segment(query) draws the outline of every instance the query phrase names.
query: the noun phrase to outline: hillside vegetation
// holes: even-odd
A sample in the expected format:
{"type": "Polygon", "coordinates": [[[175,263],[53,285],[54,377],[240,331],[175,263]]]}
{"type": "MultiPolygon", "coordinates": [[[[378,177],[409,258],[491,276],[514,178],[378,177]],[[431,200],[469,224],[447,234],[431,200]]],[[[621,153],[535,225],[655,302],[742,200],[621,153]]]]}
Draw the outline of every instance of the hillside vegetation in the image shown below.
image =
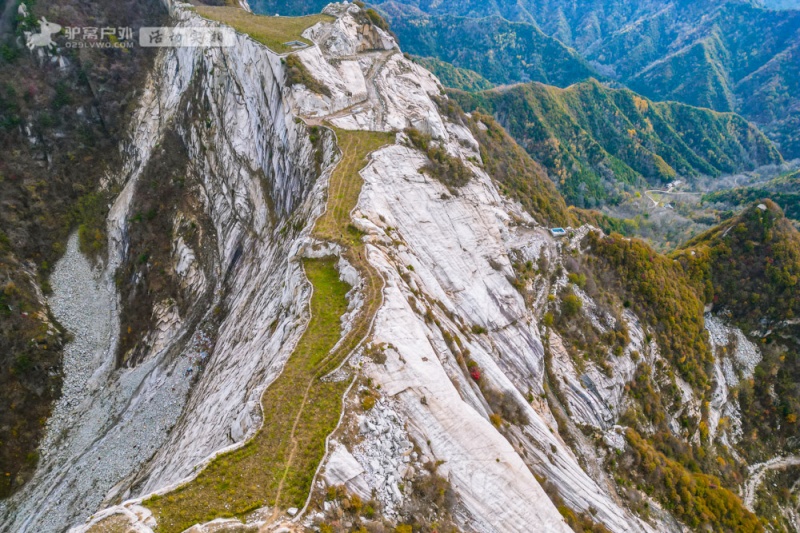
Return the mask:
{"type": "Polygon", "coordinates": [[[760,131],[741,117],[728,113],[719,113],[672,102],[653,102],[628,90],[608,88],[593,80],[562,89],[534,83],[486,91],[475,94],[451,90],[451,94],[468,112],[479,107],[493,114],[527,152],[546,167],[548,173],[571,204],[590,208],[619,201],[624,195],[644,186],[660,187],[678,178],[685,180],[702,175],[714,176],[782,161],[779,152],[760,131]]]}
{"type": "Polygon", "coordinates": [[[626,305],[653,327],[656,340],[664,357],[669,360],[687,382],[699,391],[702,396],[709,383],[710,368],[713,360],[704,325],[704,302],[695,282],[684,271],[680,264],[656,252],[645,243],[637,239],[627,239],[617,233],[605,238],[593,232],[589,241],[593,254],[593,270],[610,274],[605,289],[626,298],[626,305]]]}
{"type": "Polygon", "coordinates": [[[728,312],[736,320],[752,328],[796,317],[800,312],[800,234],[775,203],[765,199],[762,203],[751,206],[739,215],[690,241],[676,256],[695,280],[706,287],[706,296],[719,310],[728,312]]]}
{"type": "MultiPolygon", "coordinates": [[[[562,87],[594,76],[616,81],[650,98],[660,100],[675,100],[691,105],[739,113],[760,126],[777,143],[786,158],[800,158],[800,10],[768,10],[753,2],[693,2],[686,0],[671,3],[655,0],[626,3],[591,0],[577,3],[567,1],[499,0],[488,2],[393,0],[378,4],[376,8],[386,15],[405,52],[430,57],[475,71],[495,85],[538,81],[562,87]]],[[[256,13],[294,15],[318,13],[326,1],[256,0],[252,5],[256,13]]],[[[446,86],[472,90],[446,79],[446,86]]]]}
{"type": "Polygon", "coordinates": [[[732,531],[741,532],[758,532],[765,530],[757,517],[743,506],[739,497],[729,490],[721,486],[720,480],[713,476],[688,470],[682,465],[654,448],[633,429],[627,429],[626,436],[631,448],[627,455],[631,460],[631,474],[647,493],[660,499],[667,509],[684,522],[693,530],[724,532],[732,531]]]}
{"type": "Polygon", "coordinates": [[[137,27],[163,25],[166,13],[160,2],[127,0],[113,3],[89,3],[72,0],[25,2],[30,15],[23,17],[17,13],[19,2],[9,1],[0,19],[0,498],[10,495],[27,480],[37,464],[37,447],[52,405],[60,395],[63,335],[51,327],[43,298],[49,291],[48,276],[64,250],[69,233],[79,229],[81,249],[95,258],[102,258],[105,251],[105,218],[114,185],[98,191],[101,180],[118,174],[110,170],[121,168],[119,144],[128,137],[128,122],[156,50],[137,46],[129,48],[66,48],[67,37],[63,33],[53,35],[64,61],[63,68],[58,61],[44,60],[26,48],[24,32],[38,31],[40,16],[65,27],[137,27]]]}
{"type": "Polygon", "coordinates": [[[436,75],[444,86],[472,92],[491,89],[494,85],[476,72],[465,68],[456,67],[451,64],[432,57],[425,57],[413,56],[412,60],[436,75]]]}
{"type": "Polygon", "coordinates": [[[66,338],[63,331],[54,327],[30,271],[13,255],[7,236],[0,230],[0,318],[0,427],[0,499],[9,496],[29,478],[37,464],[38,454],[36,447],[50,412],[51,403],[59,396],[62,384],[61,362],[63,345],[66,338]]]}
{"type": "Polygon", "coordinates": [[[330,3],[328,0],[252,0],[248,2],[253,12],[269,15],[273,15],[278,14],[282,16],[296,17],[306,15],[319,13],[326,5],[330,3]]]}
{"type": "Polygon", "coordinates": [[[795,171],[770,180],[761,184],[718,191],[703,195],[702,201],[711,204],[717,203],[730,204],[737,206],[744,206],[764,198],[768,198],[780,206],[786,216],[796,222],[800,222],[800,171],[795,171]]]}
{"type": "Polygon", "coordinates": [[[787,448],[800,436],[797,421],[800,414],[800,346],[797,341],[798,327],[793,321],[800,312],[800,234],[775,203],[766,199],[752,205],[739,215],[692,240],[674,255],[694,282],[703,287],[707,301],[713,302],[715,311],[730,319],[758,337],[763,357],[755,369],[753,378],[741,381],[736,392],[743,415],[743,437],[740,448],[754,460],[764,460],[779,450],[787,448]]]}

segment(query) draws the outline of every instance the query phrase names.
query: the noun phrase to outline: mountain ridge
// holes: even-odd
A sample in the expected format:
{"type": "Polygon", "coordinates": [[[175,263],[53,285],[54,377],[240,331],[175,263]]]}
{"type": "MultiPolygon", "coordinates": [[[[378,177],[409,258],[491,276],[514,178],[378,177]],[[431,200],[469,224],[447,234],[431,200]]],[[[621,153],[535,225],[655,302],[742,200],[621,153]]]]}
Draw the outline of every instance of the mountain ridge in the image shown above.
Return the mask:
{"type": "MultiPolygon", "coordinates": [[[[167,2],[177,28],[213,28],[236,19],[235,45],[227,48],[161,47],[130,117],[131,139],[121,145],[119,164],[110,167],[109,209],[90,209],[92,223],[73,235],[54,268],[51,306],[73,335],[64,348],[65,386],[41,449],[42,459],[31,480],[0,506],[0,528],[15,532],[131,530],[143,531],[286,529],[343,533],[352,530],[510,532],[547,531],[681,532],[688,528],[716,531],[787,528],[791,499],[757,490],[772,483],[788,490],[794,480],[759,478],[759,463],[788,451],[797,430],[797,353],[782,336],[744,330],[721,308],[707,312],[705,269],[657,252],[646,243],[579,224],[586,214],[568,206],[544,169],[493,117],[475,109],[468,116],[431,73],[405,56],[380,20],[357,4],[330,4],[313,20],[279,20],[221,7],[198,10],[167,2]],[[107,250],[106,261],[93,269],[80,250],[81,239],[107,250]],[[286,28],[311,43],[284,56],[286,28]],[[756,499],[737,497],[743,485],[756,499]]],[[[714,172],[762,157],[781,159],[769,142],[740,117],[644,99],[632,92],[589,82],[563,90],[534,84],[491,91],[501,97],[539,90],[534,107],[559,109],[544,115],[566,140],[565,177],[571,179],[582,159],[659,179],[701,168],[714,172]]],[[[740,234],[736,256],[750,265],[773,241],[791,234],[783,222],[759,227],[740,234]]],[[[756,264],[770,278],[790,287],[795,270],[756,264]]],[[[534,110],[518,119],[541,135],[534,110]]],[[[768,203],[754,215],[781,220],[768,203]]],[[[60,50],[42,51],[56,65],[60,50]]]]}
{"type": "MultiPolygon", "coordinates": [[[[795,132],[798,121],[798,56],[800,48],[800,11],[769,11],[743,2],[645,2],[635,7],[607,6],[598,1],[579,6],[568,6],[558,1],[540,6],[524,1],[516,8],[508,2],[461,6],[446,2],[431,4],[395,1],[377,5],[386,13],[391,24],[400,28],[400,40],[417,47],[420,23],[411,24],[407,21],[433,20],[438,17],[450,17],[451,24],[465,20],[457,17],[501,16],[509,20],[499,26],[510,33],[514,24],[528,25],[576,49],[596,73],[615,80],[652,99],[675,99],[694,106],[708,106],[720,111],[735,111],[758,123],[780,146],[787,159],[800,156],[800,142],[795,132]],[[403,4],[413,6],[404,12],[403,4]]],[[[445,47],[457,45],[462,51],[457,66],[471,68],[497,84],[543,79],[523,78],[520,57],[508,58],[505,70],[497,70],[480,61],[467,62],[466,48],[479,55],[474,39],[457,38],[440,44],[445,47]]],[[[451,52],[430,47],[416,54],[436,56],[446,61],[455,60],[451,52]]],[[[483,39],[482,50],[495,50],[483,39]]],[[[556,59],[544,57],[548,65],[556,59]]],[[[564,80],[554,85],[566,85],[564,80]]]]}

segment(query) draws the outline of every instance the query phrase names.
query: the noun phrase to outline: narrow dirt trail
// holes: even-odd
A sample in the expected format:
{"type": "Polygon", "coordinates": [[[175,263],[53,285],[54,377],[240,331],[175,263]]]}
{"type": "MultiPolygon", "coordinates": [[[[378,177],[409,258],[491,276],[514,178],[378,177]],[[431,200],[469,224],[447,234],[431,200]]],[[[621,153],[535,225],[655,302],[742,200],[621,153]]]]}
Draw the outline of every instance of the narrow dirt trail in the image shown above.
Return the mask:
{"type": "MultiPolygon", "coordinates": [[[[302,117],[307,124],[311,126],[321,126],[336,119],[352,115],[360,110],[359,108],[371,105],[377,115],[374,121],[375,130],[382,130],[385,126],[385,110],[386,106],[375,81],[377,76],[386,64],[390,57],[399,52],[393,51],[374,52],[375,58],[364,77],[367,91],[367,97],[344,108],[327,115],[318,117],[302,117]]],[[[340,59],[347,60],[353,60],[358,58],[347,56],[340,59]]]]}
{"type": "Polygon", "coordinates": [[[743,502],[746,508],[752,511],[754,506],[756,493],[758,488],[767,472],[773,470],[781,470],[793,466],[800,466],[800,455],[785,457],[776,457],[766,462],[753,465],[750,468],[750,475],[744,485],[744,491],[743,502]]]}
{"type": "Polygon", "coordinates": [[[214,459],[196,478],[167,495],[144,502],[154,513],[161,529],[168,533],[183,531],[187,525],[202,523],[221,514],[244,515],[256,506],[270,506],[268,524],[276,524],[288,508],[301,507],[303,498],[307,503],[320,464],[327,452],[327,438],[339,422],[345,393],[355,376],[350,371],[345,379],[323,379],[343,364],[369,337],[375,316],[383,301],[384,280],[379,271],[369,263],[362,233],[352,227],[352,218],[364,183],[360,171],[368,164],[370,153],[395,141],[395,133],[381,132],[385,108],[376,78],[395,51],[376,52],[364,75],[368,88],[366,100],[324,117],[301,117],[307,125],[324,127],[334,132],[341,157],[329,176],[324,211],[316,220],[310,235],[316,240],[338,244],[342,257],[359,272],[363,305],[352,319],[349,329],[341,336],[339,319],[346,313],[346,302],[341,310],[331,297],[346,299],[331,288],[344,283],[336,272],[335,258],[326,266],[314,262],[326,259],[303,259],[305,274],[312,287],[310,321],[278,377],[265,390],[261,398],[263,421],[256,435],[240,448],[214,459]],[[365,111],[370,122],[364,129],[344,130],[335,127],[329,120],[365,111]]]}
{"type": "Polygon", "coordinates": [[[299,444],[296,435],[297,429],[302,417],[304,407],[308,399],[310,391],[315,380],[311,379],[306,387],[300,407],[294,421],[290,435],[291,449],[286,462],[286,467],[282,476],[275,495],[275,504],[269,521],[273,522],[278,519],[281,513],[280,500],[283,489],[289,469],[293,462],[299,444]]]}

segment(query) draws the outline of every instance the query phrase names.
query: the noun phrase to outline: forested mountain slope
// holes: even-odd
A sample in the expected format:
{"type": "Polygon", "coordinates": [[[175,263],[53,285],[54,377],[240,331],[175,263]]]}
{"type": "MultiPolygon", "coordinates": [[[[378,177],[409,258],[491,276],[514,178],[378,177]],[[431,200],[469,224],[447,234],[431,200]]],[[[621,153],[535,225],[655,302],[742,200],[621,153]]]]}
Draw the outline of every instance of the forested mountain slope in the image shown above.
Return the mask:
{"type": "Polygon", "coordinates": [[[660,188],[674,179],[691,180],[699,175],[717,176],[781,161],[781,156],[772,144],[759,130],[737,115],[712,111],[672,102],[653,102],[628,90],[610,89],[593,80],[562,89],[535,83],[517,85],[477,93],[455,92],[449,93],[468,111],[480,108],[492,113],[525,150],[545,167],[569,202],[580,207],[595,207],[618,201],[622,193],[647,186],[660,188]]]}
{"type": "Polygon", "coordinates": [[[750,328],[762,328],[777,325],[786,320],[791,320],[800,314],[800,234],[774,202],[765,200],[749,207],[737,216],[714,229],[689,241],[677,254],[706,290],[708,300],[735,319],[750,328]]]}
{"type": "Polygon", "coordinates": [[[455,67],[450,63],[431,57],[413,56],[413,60],[435,74],[445,86],[471,92],[486,90],[495,86],[475,71],[464,68],[455,67]]]}
{"type": "MultiPolygon", "coordinates": [[[[626,187],[719,173],[781,159],[760,133],[739,116],[655,101],[590,81],[562,89],[533,84],[450,97],[438,79],[403,52],[378,15],[352,3],[331,4],[310,18],[265,17],[234,6],[195,6],[169,1],[166,24],[180,29],[234,27],[231,47],[163,47],[141,68],[141,87],[108,67],[111,78],[136,91],[107,137],[92,139],[90,121],[81,145],[68,147],[77,168],[21,169],[28,194],[45,178],[74,191],[50,211],[27,196],[7,200],[0,251],[7,272],[27,281],[24,292],[3,285],[2,332],[23,333],[13,355],[46,348],[63,355],[63,386],[52,414],[16,418],[45,425],[39,460],[0,503],[0,530],[21,533],[124,531],[175,533],[194,530],[411,533],[650,532],[789,530],[794,506],[790,465],[796,464],[799,358],[793,336],[798,234],[771,202],[753,206],[672,255],[660,254],[645,242],[582,224],[596,215],[567,205],[548,172],[569,183],[599,183],[606,202],[626,187]],[[11,257],[25,233],[51,236],[52,267],[11,257]],[[113,153],[100,174],[83,174],[78,161],[113,153]],[[48,327],[47,344],[27,341],[29,319],[48,327]],[[549,154],[529,149],[530,139],[564,149],[549,154]],[[486,109],[465,114],[455,99],[486,109]]],[[[58,47],[24,56],[32,73],[85,77],[54,69],[71,56],[58,47]]],[[[62,137],[28,137],[23,118],[5,132],[20,152],[44,147],[62,137]]],[[[71,11],[40,3],[41,13],[67,25],[71,11]]],[[[52,368],[23,361],[9,361],[48,376],[52,368]]],[[[456,71],[456,79],[477,84],[481,79],[456,71]]],[[[8,45],[27,54],[19,38],[8,45]]]]}
{"type": "Polygon", "coordinates": [[[789,159],[800,156],[800,139],[797,135],[800,113],[800,11],[773,11],[742,2],[649,1],[624,4],[595,1],[575,3],[558,1],[545,3],[500,1],[483,3],[437,2],[389,2],[379,5],[408,51],[420,55],[430,55],[476,71],[497,84],[535,80],[563,86],[577,76],[601,75],[620,82],[650,98],[675,100],[720,111],[737,111],[762,126],[789,159]],[[558,47],[539,45],[539,31],[576,50],[592,67],[592,75],[563,63],[563,52],[558,47]],[[547,71],[555,64],[562,76],[536,77],[537,71],[547,71]],[[448,40],[431,43],[428,39],[431,29],[448,40]],[[503,70],[493,65],[494,58],[503,58],[503,70]],[[493,16],[481,25],[475,22],[493,16]]]}
{"type": "Polygon", "coordinates": [[[744,427],[742,448],[752,459],[763,457],[769,449],[792,449],[798,434],[797,418],[800,414],[800,351],[797,316],[800,312],[800,234],[775,203],[769,200],[755,202],[737,216],[690,241],[673,255],[698,287],[705,293],[705,300],[712,305],[715,312],[739,325],[762,342],[763,359],[755,369],[755,379],[742,382],[738,397],[742,408],[744,427]]]}
{"type": "Polygon", "coordinates": [[[41,0],[20,10],[19,2],[9,1],[0,18],[0,392],[0,499],[17,490],[31,475],[39,458],[37,448],[54,400],[60,396],[62,384],[62,352],[66,334],[52,318],[44,298],[50,293],[49,277],[57,259],[64,253],[67,234],[78,228],[86,251],[96,257],[105,249],[105,220],[112,191],[97,189],[109,169],[120,164],[118,144],[127,140],[129,113],[136,105],[142,82],[156,54],[149,48],[66,49],[64,35],[56,37],[62,60],[52,63],[46,54],[25,48],[25,33],[38,31],[40,17],[44,15],[66,27],[103,26],[123,27],[154,26],[165,19],[166,11],[157,1],[126,1],[100,7],[79,2],[41,0]]]}
{"type": "Polygon", "coordinates": [[[381,12],[386,14],[392,29],[408,52],[423,57],[435,57],[459,67],[473,70],[495,84],[518,82],[537,81],[563,87],[598,74],[580,55],[557,40],[545,34],[536,26],[525,23],[512,23],[498,16],[475,18],[448,16],[405,16],[405,6],[390,3],[380,5],[381,12]]]}
{"type": "Polygon", "coordinates": [[[702,201],[712,204],[718,202],[729,203],[739,206],[744,206],[764,198],[769,198],[781,207],[787,217],[800,224],[800,171],[792,171],[758,184],[717,191],[703,195],[702,201]]]}

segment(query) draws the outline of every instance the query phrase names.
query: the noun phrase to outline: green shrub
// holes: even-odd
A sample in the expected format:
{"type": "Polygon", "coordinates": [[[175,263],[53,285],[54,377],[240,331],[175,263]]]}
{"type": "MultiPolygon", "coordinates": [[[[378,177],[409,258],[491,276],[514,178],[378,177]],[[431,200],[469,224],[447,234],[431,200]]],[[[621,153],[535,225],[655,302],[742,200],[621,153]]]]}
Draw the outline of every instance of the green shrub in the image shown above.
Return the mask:
{"type": "Polygon", "coordinates": [[[385,19],[373,8],[367,8],[365,13],[370,22],[377,27],[387,32],[390,32],[389,26],[385,19]]]}
{"type": "Polygon", "coordinates": [[[404,131],[414,147],[425,153],[429,160],[422,170],[426,172],[432,177],[446,185],[451,189],[466,185],[472,177],[472,173],[459,158],[451,155],[440,144],[433,141],[430,135],[425,134],[414,128],[409,128],[404,131]]]}
{"type": "Polygon", "coordinates": [[[34,363],[27,354],[22,354],[17,357],[14,363],[14,372],[18,374],[25,374],[29,372],[33,367],[34,363]]]}
{"type": "Polygon", "coordinates": [[[328,97],[332,96],[330,89],[315,78],[313,76],[296,54],[292,54],[285,57],[283,61],[287,69],[287,84],[291,86],[297,84],[304,85],[308,90],[328,97]]]}
{"type": "Polygon", "coordinates": [[[371,410],[375,405],[376,401],[375,397],[371,394],[363,394],[361,400],[361,404],[362,408],[366,411],[371,410]]]}
{"type": "Polygon", "coordinates": [[[565,295],[562,299],[562,305],[561,310],[564,316],[569,317],[574,316],[579,313],[582,308],[582,300],[576,295],[571,293],[565,295]]]}
{"type": "Polygon", "coordinates": [[[587,279],[585,274],[571,273],[568,276],[568,281],[576,285],[580,288],[584,288],[586,285],[587,279]]]}
{"type": "Polygon", "coordinates": [[[496,419],[490,418],[493,424],[499,427],[498,421],[505,420],[512,424],[523,426],[530,422],[523,406],[519,404],[511,393],[499,390],[488,384],[487,380],[480,380],[479,386],[484,397],[491,408],[494,412],[496,419]]]}
{"type": "Polygon", "coordinates": [[[95,257],[103,253],[106,247],[106,219],[109,209],[110,193],[98,191],[85,194],[78,199],[72,210],[71,217],[72,224],[77,225],[78,229],[80,247],[83,252],[95,257]]]}

